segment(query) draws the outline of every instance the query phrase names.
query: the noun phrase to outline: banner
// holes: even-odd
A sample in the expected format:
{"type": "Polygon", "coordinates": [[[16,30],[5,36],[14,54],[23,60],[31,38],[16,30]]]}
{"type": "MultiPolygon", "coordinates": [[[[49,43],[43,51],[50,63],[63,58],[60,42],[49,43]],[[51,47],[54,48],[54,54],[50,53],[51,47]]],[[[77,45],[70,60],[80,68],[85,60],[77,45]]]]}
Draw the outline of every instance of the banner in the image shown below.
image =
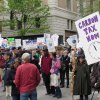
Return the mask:
{"type": "Polygon", "coordinates": [[[82,46],[85,53],[86,58],[88,65],[95,63],[99,61],[100,61],[100,17],[99,12],[95,12],[97,13],[94,13],[86,17],[75,22],[78,32],[79,36],[79,40],[82,46]]]}

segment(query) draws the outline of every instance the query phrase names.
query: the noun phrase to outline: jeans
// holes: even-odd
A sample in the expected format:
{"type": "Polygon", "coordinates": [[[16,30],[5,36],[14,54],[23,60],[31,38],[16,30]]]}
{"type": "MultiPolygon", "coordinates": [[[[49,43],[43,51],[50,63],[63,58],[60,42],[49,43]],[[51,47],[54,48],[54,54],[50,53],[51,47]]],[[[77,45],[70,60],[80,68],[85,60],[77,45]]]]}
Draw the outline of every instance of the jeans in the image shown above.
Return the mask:
{"type": "Polygon", "coordinates": [[[64,86],[65,82],[65,76],[66,74],[67,83],[66,84],[68,88],[69,84],[69,69],[65,70],[67,69],[63,70],[61,70],[60,73],[61,81],[61,85],[64,86]]]}
{"type": "Polygon", "coordinates": [[[12,96],[12,100],[20,100],[20,95],[15,95],[17,96],[12,96]]]}
{"type": "Polygon", "coordinates": [[[21,93],[20,96],[20,100],[37,100],[37,91],[35,89],[34,91],[25,93],[21,93]]]}

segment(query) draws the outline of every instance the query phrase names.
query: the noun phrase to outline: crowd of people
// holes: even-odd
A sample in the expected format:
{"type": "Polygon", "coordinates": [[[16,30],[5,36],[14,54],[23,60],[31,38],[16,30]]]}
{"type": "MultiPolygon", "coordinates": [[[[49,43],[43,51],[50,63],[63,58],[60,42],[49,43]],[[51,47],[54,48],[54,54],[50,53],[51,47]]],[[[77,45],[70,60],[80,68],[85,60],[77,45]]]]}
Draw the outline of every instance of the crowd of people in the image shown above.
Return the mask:
{"type": "Polygon", "coordinates": [[[95,90],[99,91],[100,85],[100,62],[97,63],[92,65],[88,65],[85,58],[84,52],[81,48],[75,49],[77,48],[69,48],[57,47],[55,52],[49,52],[47,47],[44,47],[43,50],[37,49],[29,50],[25,50],[20,47],[16,48],[17,47],[11,47],[13,48],[9,49],[0,48],[0,62],[1,76],[4,90],[2,91],[6,92],[6,94],[7,100],[29,100],[27,99],[33,100],[37,100],[37,91],[36,89],[42,78],[46,89],[46,95],[48,95],[58,98],[56,99],[62,98],[62,93],[61,88],[65,88],[64,87],[68,88],[70,87],[72,95],[80,95],[80,100],[84,100],[84,96],[85,98],[85,100],[88,100],[88,95],[92,94],[91,93],[92,88],[97,89],[95,90]],[[70,83],[69,72],[72,72],[72,78],[70,83]]]}

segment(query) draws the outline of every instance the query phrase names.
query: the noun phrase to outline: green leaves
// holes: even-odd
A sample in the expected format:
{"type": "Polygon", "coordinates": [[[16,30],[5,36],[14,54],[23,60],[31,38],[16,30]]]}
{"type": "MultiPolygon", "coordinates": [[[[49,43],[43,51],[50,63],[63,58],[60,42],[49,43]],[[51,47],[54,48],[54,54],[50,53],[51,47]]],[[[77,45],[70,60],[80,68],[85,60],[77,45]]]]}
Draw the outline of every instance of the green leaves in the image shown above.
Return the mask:
{"type": "Polygon", "coordinates": [[[49,31],[48,22],[47,24],[47,19],[50,14],[49,11],[49,7],[44,5],[43,4],[41,0],[8,0],[8,4],[10,12],[13,11],[14,13],[14,18],[11,19],[10,17],[11,22],[10,20],[10,25],[14,26],[13,25],[13,24],[15,25],[15,29],[17,29],[18,25],[17,27],[19,20],[22,25],[22,28],[18,30],[18,34],[22,36],[23,36],[29,33],[41,33],[41,32],[43,33],[49,31]]]}
{"type": "Polygon", "coordinates": [[[89,1],[82,0],[78,0],[83,2],[80,4],[80,8],[82,8],[80,12],[82,16],[86,16],[94,12],[99,11],[100,13],[100,0],[87,0],[89,1]],[[83,4],[83,9],[82,7],[83,4]]]}

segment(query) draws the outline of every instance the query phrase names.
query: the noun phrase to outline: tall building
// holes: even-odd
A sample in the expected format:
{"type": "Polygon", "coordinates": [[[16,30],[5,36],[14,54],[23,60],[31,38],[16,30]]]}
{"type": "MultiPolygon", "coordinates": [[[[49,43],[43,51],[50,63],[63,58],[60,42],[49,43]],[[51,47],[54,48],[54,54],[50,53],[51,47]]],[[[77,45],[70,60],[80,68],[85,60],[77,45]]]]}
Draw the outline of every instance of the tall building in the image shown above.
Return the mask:
{"type": "MultiPolygon", "coordinates": [[[[50,27],[50,29],[49,29],[51,34],[58,34],[59,36],[59,42],[62,43],[65,41],[66,41],[67,38],[72,35],[77,34],[75,26],[75,22],[78,18],[78,13],[77,4],[77,0],[42,0],[44,4],[49,6],[50,8],[50,13],[51,13],[49,17],[48,18],[48,23],[50,27]]],[[[8,31],[8,33],[5,34],[4,29],[2,36],[5,37],[16,37],[16,35],[11,32],[13,31],[8,31]]],[[[5,17],[7,17],[6,15],[5,17]]],[[[5,31],[7,32],[7,30],[5,31]]]]}
{"type": "Polygon", "coordinates": [[[68,37],[77,33],[76,30],[75,26],[75,22],[78,18],[78,13],[77,4],[77,0],[43,0],[44,3],[48,5],[49,5],[50,9],[51,16],[48,18],[48,22],[50,26],[50,30],[51,34],[58,34],[60,36],[59,41],[61,42],[66,41],[66,40],[68,37]]]}

